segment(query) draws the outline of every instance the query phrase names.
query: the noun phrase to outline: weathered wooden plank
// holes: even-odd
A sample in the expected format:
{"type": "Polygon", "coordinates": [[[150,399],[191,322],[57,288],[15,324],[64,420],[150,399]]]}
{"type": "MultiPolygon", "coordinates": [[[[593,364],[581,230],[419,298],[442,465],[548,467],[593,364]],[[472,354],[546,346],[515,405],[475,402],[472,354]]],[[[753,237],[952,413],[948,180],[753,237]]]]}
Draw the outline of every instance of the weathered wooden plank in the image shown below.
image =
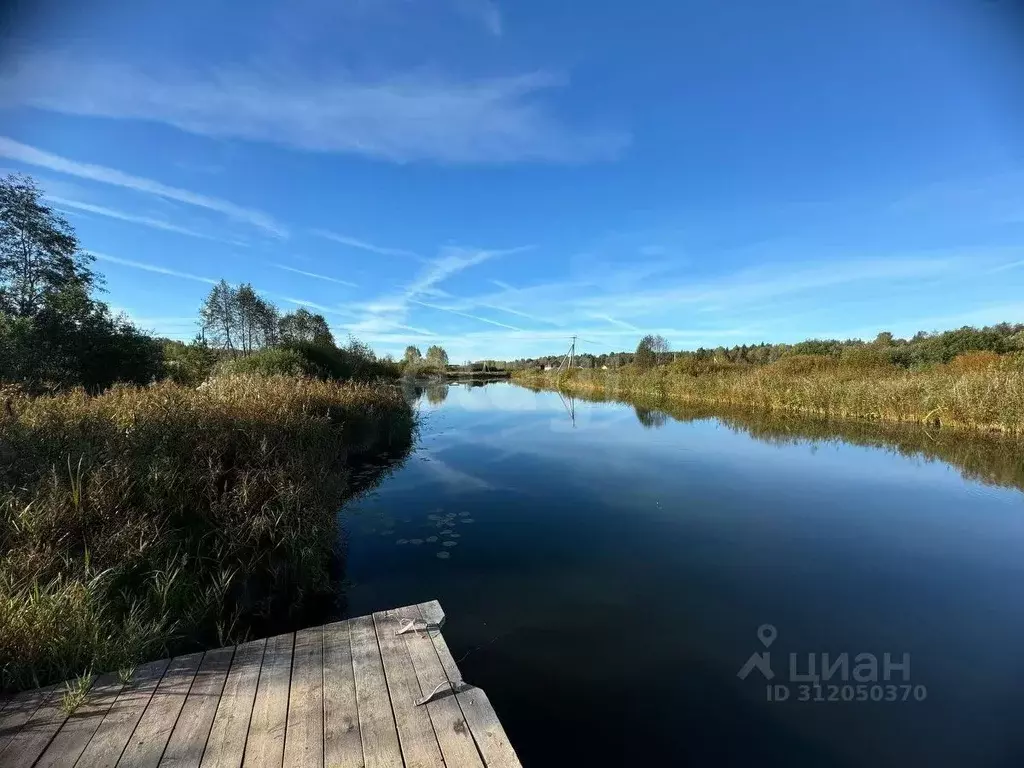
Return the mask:
{"type": "Polygon", "coordinates": [[[292,667],[284,758],[284,765],[308,766],[323,765],[324,755],[323,661],[323,627],[315,627],[296,632],[292,667]]]}
{"type": "Polygon", "coordinates": [[[203,657],[201,652],[172,658],[117,764],[118,768],[153,768],[158,765],[189,692],[203,657]]]}
{"type": "Polygon", "coordinates": [[[395,634],[402,624],[394,611],[373,613],[373,618],[403,757],[407,765],[444,767],[444,763],[433,727],[426,709],[415,703],[425,695],[420,689],[416,674],[403,637],[395,634]]]}
{"type": "Polygon", "coordinates": [[[0,751],[4,750],[20,731],[24,725],[30,721],[36,712],[57,686],[50,686],[45,688],[25,691],[17,694],[10,698],[4,708],[0,713],[0,751]]]}
{"type": "Polygon", "coordinates": [[[62,705],[63,687],[51,686],[43,701],[30,718],[0,751],[0,768],[19,768],[33,763],[43,752],[56,732],[60,729],[67,717],[62,705]]]}
{"type": "MultiPolygon", "coordinates": [[[[429,716],[446,765],[482,768],[483,763],[467,723],[434,648],[432,640],[426,630],[407,631],[401,635],[413,666],[423,698],[435,693],[437,697],[423,705],[429,716]]],[[[394,610],[398,625],[404,626],[410,621],[420,622],[423,618],[416,605],[394,610]]]]}
{"type": "Polygon", "coordinates": [[[49,768],[57,766],[74,766],[85,749],[121,691],[123,686],[115,672],[97,677],[81,705],[69,715],[36,763],[41,768],[49,768]]]}
{"type": "MultiPolygon", "coordinates": [[[[439,660],[450,682],[455,683],[459,689],[456,698],[487,768],[521,768],[521,764],[489,700],[483,690],[465,684],[441,632],[437,630],[429,630],[430,635],[439,660]]],[[[417,606],[421,616],[428,625],[442,626],[444,622],[444,613],[439,603],[435,600],[417,606]]]]}
{"type": "Polygon", "coordinates": [[[362,768],[364,763],[359,725],[350,641],[350,627],[347,621],[329,624],[324,627],[324,654],[323,669],[324,691],[324,735],[325,765],[331,768],[362,768]]]}
{"type": "Polygon", "coordinates": [[[78,764],[92,768],[113,768],[120,758],[170,662],[169,659],[141,665],[136,669],[128,683],[122,689],[82,754],[78,764]]]}
{"type": "Polygon", "coordinates": [[[375,627],[371,616],[363,616],[349,621],[354,683],[356,692],[358,719],[365,768],[403,768],[403,761],[375,627]]]}
{"type": "Polygon", "coordinates": [[[234,653],[234,646],[206,652],[177,720],[159,764],[163,768],[190,768],[199,766],[201,761],[234,653]]]}
{"type": "Polygon", "coordinates": [[[256,693],[243,764],[246,768],[281,768],[283,761],[294,638],[294,634],[289,633],[272,638],[267,641],[265,653],[256,693]]]}
{"type": "Polygon", "coordinates": [[[260,674],[267,640],[257,640],[238,646],[226,681],[201,764],[205,768],[237,768],[242,764],[260,674]]]}

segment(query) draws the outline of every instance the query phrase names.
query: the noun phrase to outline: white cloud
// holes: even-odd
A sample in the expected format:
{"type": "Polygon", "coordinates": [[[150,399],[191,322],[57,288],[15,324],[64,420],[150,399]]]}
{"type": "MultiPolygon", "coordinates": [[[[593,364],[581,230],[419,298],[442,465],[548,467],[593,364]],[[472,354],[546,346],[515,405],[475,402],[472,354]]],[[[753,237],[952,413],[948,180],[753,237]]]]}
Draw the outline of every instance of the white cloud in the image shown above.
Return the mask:
{"type": "Polygon", "coordinates": [[[187,235],[193,237],[224,242],[220,238],[150,217],[126,213],[122,211],[105,207],[59,197],[47,195],[46,199],[52,202],[58,207],[100,215],[128,222],[136,223],[156,229],[187,235]]]}
{"type": "Polygon", "coordinates": [[[356,283],[306,271],[275,263],[273,266],[279,269],[288,271],[309,277],[350,287],[358,287],[356,283]]]}
{"type": "Polygon", "coordinates": [[[212,278],[197,275],[168,268],[153,264],[125,259],[90,251],[93,256],[98,260],[116,264],[159,274],[181,278],[212,285],[216,285],[219,281],[212,278]]]}
{"type": "Polygon", "coordinates": [[[45,168],[60,173],[145,193],[218,212],[232,219],[252,225],[279,236],[287,235],[286,230],[269,215],[257,210],[242,207],[225,200],[169,186],[147,178],[135,176],[104,166],[79,162],[0,136],[0,156],[28,165],[45,168]]]}
{"type": "Polygon", "coordinates": [[[503,22],[500,9],[496,3],[491,0],[456,0],[456,7],[465,15],[480,22],[490,34],[500,38],[503,32],[503,22]]]}
{"type": "Polygon", "coordinates": [[[422,259],[416,253],[407,250],[382,246],[322,229],[313,229],[311,234],[351,247],[363,250],[380,255],[410,257],[416,259],[422,259]]]}
{"type": "Polygon", "coordinates": [[[425,307],[446,312],[477,321],[516,331],[522,331],[523,329],[496,321],[483,317],[451,309],[437,305],[410,299],[412,303],[425,307]]]}
{"type": "Polygon", "coordinates": [[[618,131],[572,127],[554,114],[541,98],[546,91],[564,84],[564,79],[543,73],[464,81],[422,72],[371,79],[347,72],[300,74],[296,72],[217,69],[203,72],[174,69],[147,72],[137,64],[108,62],[50,52],[35,52],[18,58],[16,67],[0,74],[0,100],[68,114],[159,122],[199,135],[267,142],[309,151],[360,154],[396,162],[435,161],[444,163],[577,162],[615,158],[628,144],[628,136],[618,131]]]}

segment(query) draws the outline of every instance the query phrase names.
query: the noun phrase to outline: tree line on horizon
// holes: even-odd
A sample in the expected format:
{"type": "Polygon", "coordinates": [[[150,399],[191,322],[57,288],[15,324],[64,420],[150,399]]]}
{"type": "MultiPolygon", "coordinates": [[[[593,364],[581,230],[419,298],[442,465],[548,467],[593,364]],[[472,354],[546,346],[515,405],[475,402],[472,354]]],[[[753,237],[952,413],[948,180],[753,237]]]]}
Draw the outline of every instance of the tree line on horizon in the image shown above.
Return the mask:
{"type": "MultiPolygon", "coordinates": [[[[920,331],[910,338],[899,338],[887,331],[881,331],[871,342],[860,339],[810,339],[796,343],[758,343],[671,352],[670,343],[661,335],[645,335],[635,350],[600,354],[582,353],[576,355],[574,366],[586,369],[615,369],[627,366],[646,368],[670,362],[716,363],[740,366],[766,365],[792,355],[812,355],[837,358],[863,350],[898,367],[909,369],[929,365],[949,362],[958,355],[970,352],[990,352],[999,355],[1024,351],[1024,323],[1005,322],[980,328],[968,326],[946,331],[920,331]]],[[[566,354],[551,355],[503,361],[499,364],[511,370],[541,370],[548,367],[558,367],[566,354]]]]}

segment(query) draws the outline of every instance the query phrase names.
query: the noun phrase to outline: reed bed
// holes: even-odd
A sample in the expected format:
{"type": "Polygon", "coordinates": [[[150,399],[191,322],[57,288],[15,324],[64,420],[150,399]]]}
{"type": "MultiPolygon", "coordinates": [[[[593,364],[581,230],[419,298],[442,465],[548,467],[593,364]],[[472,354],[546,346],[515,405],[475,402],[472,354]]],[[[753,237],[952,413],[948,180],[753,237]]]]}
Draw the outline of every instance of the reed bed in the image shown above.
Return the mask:
{"type": "Polygon", "coordinates": [[[407,453],[415,427],[414,415],[397,385],[348,384],[291,377],[232,376],[215,378],[195,389],[166,382],[146,387],[118,386],[95,398],[82,391],[28,399],[12,389],[0,393],[5,408],[0,414],[0,688],[8,691],[38,686],[89,672],[114,670],[174,652],[237,641],[256,623],[286,614],[330,587],[330,564],[337,540],[336,515],[343,502],[365,484],[364,465],[384,452],[407,453]]]}
{"type": "Polygon", "coordinates": [[[696,404],[743,406],[837,418],[867,419],[872,421],[925,423],[933,426],[1024,434],[1024,356],[980,352],[959,356],[949,363],[915,370],[869,361],[848,362],[826,356],[792,355],[766,365],[705,364],[698,369],[688,362],[684,365],[668,364],[646,369],[629,366],[617,370],[575,369],[557,376],[555,372],[516,372],[517,382],[572,392],[597,392],[619,400],[642,394],[696,404]]]}

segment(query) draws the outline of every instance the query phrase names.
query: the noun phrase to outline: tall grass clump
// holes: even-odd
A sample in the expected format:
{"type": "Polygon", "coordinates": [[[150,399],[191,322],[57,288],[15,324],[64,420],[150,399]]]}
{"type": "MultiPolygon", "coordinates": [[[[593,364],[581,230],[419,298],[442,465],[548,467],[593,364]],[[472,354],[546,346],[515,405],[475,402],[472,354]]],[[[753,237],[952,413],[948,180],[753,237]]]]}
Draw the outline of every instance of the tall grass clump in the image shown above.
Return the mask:
{"type": "Polygon", "coordinates": [[[335,383],[279,375],[218,376],[197,389],[166,382],[144,387],[118,386],[95,398],[80,390],[30,399],[10,390],[0,394],[5,404],[0,421],[0,689],[12,690],[42,685],[92,671],[106,672],[184,649],[229,643],[260,623],[286,614],[306,597],[329,588],[329,565],[337,536],[335,522],[338,509],[365,482],[363,466],[387,450],[404,456],[410,446],[415,419],[398,386],[335,383]]]}
{"type": "Polygon", "coordinates": [[[597,392],[612,397],[657,396],[695,404],[750,406],[778,411],[789,411],[833,418],[852,418],[891,422],[916,422],[939,426],[1024,434],[1024,355],[972,351],[943,362],[908,370],[893,363],[885,353],[869,348],[845,350],[842,355],[790,354],[762,366],[690,358],[647,368],[627,366],[614,370],[575,369],[558,376],[553,372],[517,372],[515,378],[524,383],[573,392],[597,392]]]}

